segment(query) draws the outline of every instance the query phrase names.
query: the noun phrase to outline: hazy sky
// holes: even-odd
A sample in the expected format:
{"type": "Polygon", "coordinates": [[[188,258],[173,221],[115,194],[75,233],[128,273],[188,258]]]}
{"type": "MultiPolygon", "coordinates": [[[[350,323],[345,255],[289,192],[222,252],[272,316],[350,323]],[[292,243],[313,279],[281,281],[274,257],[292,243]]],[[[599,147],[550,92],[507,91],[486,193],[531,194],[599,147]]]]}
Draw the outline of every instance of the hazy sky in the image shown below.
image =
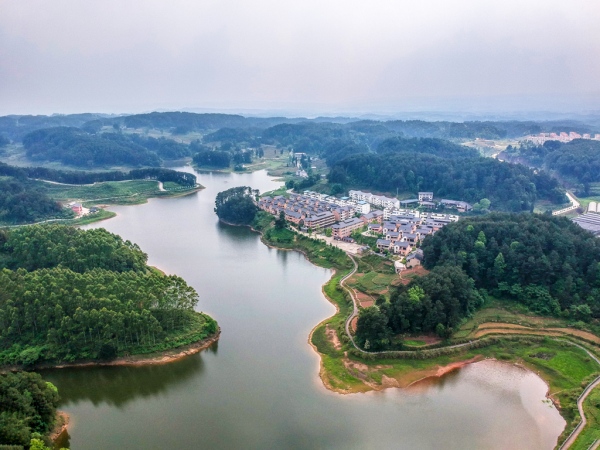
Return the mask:
{"type": "Polygon", "coordinates": [[[158,109],[255,109],[323,113],[354,111],[384,112],[435,109],[509,110],[600,110],[600,3],[596,0],[467,0],[463,1],[393,0],[294,0],[164,0],[0,0],[0,114],[92,112],[137,112],[158,109]]]}

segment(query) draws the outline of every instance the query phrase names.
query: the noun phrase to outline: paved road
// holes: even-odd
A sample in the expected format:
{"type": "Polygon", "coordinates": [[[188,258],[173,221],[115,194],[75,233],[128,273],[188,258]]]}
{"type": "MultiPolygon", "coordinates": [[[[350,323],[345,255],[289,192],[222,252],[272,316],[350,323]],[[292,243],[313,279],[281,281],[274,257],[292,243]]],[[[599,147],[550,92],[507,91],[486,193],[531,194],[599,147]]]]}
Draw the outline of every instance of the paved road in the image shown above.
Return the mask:
{"type": "MultiPolygon", "coordinates": [[[[581,419],[581,421],[568,438],[564,442],[558,450],[568,449],[577,439],[587,423],[583,408],[583,404],[586,399],[594,388],[600,385],[600,377],[598,377],[587,386],[578,399],[577,404],[578,409],[581,419]]],[[[567,341],[565,341],[584,350],[586,353],[600,365],[600,360],[593,354],[585,348],[577,344],[567,341]]],[[[598,447],[598,443],[595,443],[594,449],[598,447]]]]}
{"type": "Polygon", "coordinates": [[[558,215],[566,213],[575,210],[580,207],[580,204],[574,196],[568,192],[566,192],[566,195],[571,203],[571,206],[568,207],[557,211],[552,212],[552,215],[558,215]]]}

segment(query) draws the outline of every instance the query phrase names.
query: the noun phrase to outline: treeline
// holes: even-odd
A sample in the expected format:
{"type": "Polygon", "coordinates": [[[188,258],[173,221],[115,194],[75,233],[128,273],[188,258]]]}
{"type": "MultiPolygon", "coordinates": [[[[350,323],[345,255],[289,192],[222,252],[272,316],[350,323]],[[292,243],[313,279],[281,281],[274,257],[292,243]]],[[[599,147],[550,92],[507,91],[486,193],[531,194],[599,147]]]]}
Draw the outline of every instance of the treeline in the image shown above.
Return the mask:
{"type": "Polygon", "coordinates": [[[0,135],[4,135],[14,141],[21,141],[24,136],[31,132],[39,129],[57,127],[81,127],[86,123],[106,116],[105,115],[89,113],[81,114],[59,115],[46,116],[42,115],[33,116],[31,115],[13,115],[0,117],[0,135]]]}
{"type": "Polygon", "coordinates": [[[435,196],[472,202],[476,202],[483,198],[489,199],[495,209],[510,211],[532,211],[536,200],[545,199],[555,203],[564,203],[564,196],[559,187],[558,182],[543,172],[537,174],[523,166],[510,164],[487,158],[447,159],[427,154],[411,153],[388,154],[384,155],[370,153],[352,155],[336,163],[331,169],[328,179],[330,183],[338,183],[346,187],[355,187],[371,189],[386,192],[415,192],[425,190],[434,192],[435,196]]]}
{"type": "Polygon", "coordinates": [[[557,172],[561,176],[579,183],[587,184],[600,181],[600,141],[585,139],[576,139],[567,143],[562,143],[558,141],[547,141],[542,145],[524,144],[518,148],[509,146],[502,156],[511,161],[519,161],[529,165],[557,172]]]}
{"type": "Polygon", "coordinates": [[[175,112],[155,112],[151,113],[118,117],[100,118],[89,122],[84,126],[98,129],[104,126],[111,126],[116,125],[134,129],[159,129],[172,131],[176,134],[184,134],[191,131],[210,131],[225,128],[237,128],[260,127],[265,128],[283,122],[292,122],[307,119],[290,119],[281,117],[265,118],[256,118],[227,114],[203,113],[175,112]]]}
{"type": "Polygon", "coordinates": [[[600,318],[600,241],[591,234],[566,218],[526,214],[501,214],[497,213],[479,218],[471,218],[451,224],[423,242],[424,265],[428,268],[444,265],[453,265],[462,269],[475,283],[476,287],[494,290],[514,298],[538,313],[572,315],[577,319],[600,318]]]}
{"type": "Polygon", "coordinates": [[[57,218],[69,218],[73,217],[73,212],[62,207],[59,203],[48,197],[46,193],[27,179],[17,179],[10,177],[0,178],[0,223],[5,224],[15,224],[30,223],[42,220],[57,218]]]}
{"type": "Polygon", "coordinates": [[[215,212],[220,219],[228,223],[239,225],[248,225],[252,223],[258,210],[255,202],[258,195],[258,191],[246,186],[232,188],[218,193],[215,200],[215,212]]]}
{"type": "Polygon", "coordinates": [[[110,359],[124,352],[138,353],[164,347],[164,343],[194,328],[196,341],[216,331],[216,323],[210,318],[192,313],[198,299],[197,292],[177,276],[166,276],[145,266],[146,256],[138,247],[103,230],[86,231],[59,226],[38,226],[2,232],[2,261],[5,268],[0,271],[0,364],[17,364],[30,365],[42,362],[71,361],[82,359],[110,359]]]}
{"type": "Polygon", "coordinates": [[[409,139],[396,137],[387,139],[377,146],[377,152],[381,154],[390,153],[413,153],[428,154],[450,159],[461,158],[474,158],[480,156],[477,150],[450,142],[445,140],[433,138],[411,138],[409,139]]]}
{"type": "Polygon", "coordinates": [[[98,182],[113,181],[136,180],[153,179],[164,182],[174,182],[184,186],[196,186],[196,176],[190,173],[175,171],[171,169],[157,168],[134,169],[128,172],[116,171],[97,172],[69,171],[45,168],[41,167],[17,167],[8,165],[0,162],[0,176],[8,176],[23,179],[30,178],[69,184],[89,184],[98,182]]]}
{"type": "MultiPolygon", "coordinates": [[[[51,382],[45,382],[40,375],[36,373],[23,372],[13,373],[9,372],[0,374],[0,404],[2,405],[0,415],[0,446],[21,446],[21,448],[30,448],[35,441],[39,444],[44,444],[43,438],[50,433],[55,422],[56,410],[59,399],[57,388],[51,382]]],[[[43,445],[37,448],[47,448],[43,445]]]]}

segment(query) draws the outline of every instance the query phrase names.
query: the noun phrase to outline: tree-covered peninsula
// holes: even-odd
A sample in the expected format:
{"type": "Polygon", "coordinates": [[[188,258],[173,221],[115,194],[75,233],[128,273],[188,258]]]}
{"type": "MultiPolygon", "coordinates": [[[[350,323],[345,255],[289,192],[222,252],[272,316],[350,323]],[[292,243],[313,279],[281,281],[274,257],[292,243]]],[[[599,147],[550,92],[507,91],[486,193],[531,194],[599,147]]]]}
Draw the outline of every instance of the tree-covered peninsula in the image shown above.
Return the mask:
{"type": "Polygon", "coordinates": [[[132,355],[164,350],[198,342],[216,333],[218,328],[216,322],[206,315],[193,312],[198,300],[197,292],[178,276],[167,276],[146,265],[147,257],[136,245],[102,229],[85,231],[58,225],[38,225],[0,232],[0,365],[19,365],[26,366],[86,360],[108,360],[124,354],[132,355]]]}

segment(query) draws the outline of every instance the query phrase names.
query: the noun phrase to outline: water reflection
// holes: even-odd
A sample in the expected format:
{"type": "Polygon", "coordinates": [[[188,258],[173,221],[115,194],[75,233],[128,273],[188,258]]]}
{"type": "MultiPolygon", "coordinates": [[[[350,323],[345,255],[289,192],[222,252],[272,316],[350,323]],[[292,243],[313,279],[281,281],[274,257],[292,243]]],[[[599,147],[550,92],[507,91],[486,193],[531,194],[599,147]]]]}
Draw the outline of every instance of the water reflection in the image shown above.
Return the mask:
{"type": "MultiPolygon", "coordinates": [[[[161,395],[165,395],[171,388],[184,384],[189,380],[201,376],[205,369],[205,364],[201,354],[190,356],[169,364],[153,365],[137,367],[131,366],[111,366],[70,368],[42,371],[42,377],[56,384],[59,389],[61,400],[61,406],[68,406],[83,401],[90,401],[95,407],[103,403],[122,409],[129,401],[161,395]]],[[[216,354],[217,350],[217,344],[209,349],[216,354]]]]}

